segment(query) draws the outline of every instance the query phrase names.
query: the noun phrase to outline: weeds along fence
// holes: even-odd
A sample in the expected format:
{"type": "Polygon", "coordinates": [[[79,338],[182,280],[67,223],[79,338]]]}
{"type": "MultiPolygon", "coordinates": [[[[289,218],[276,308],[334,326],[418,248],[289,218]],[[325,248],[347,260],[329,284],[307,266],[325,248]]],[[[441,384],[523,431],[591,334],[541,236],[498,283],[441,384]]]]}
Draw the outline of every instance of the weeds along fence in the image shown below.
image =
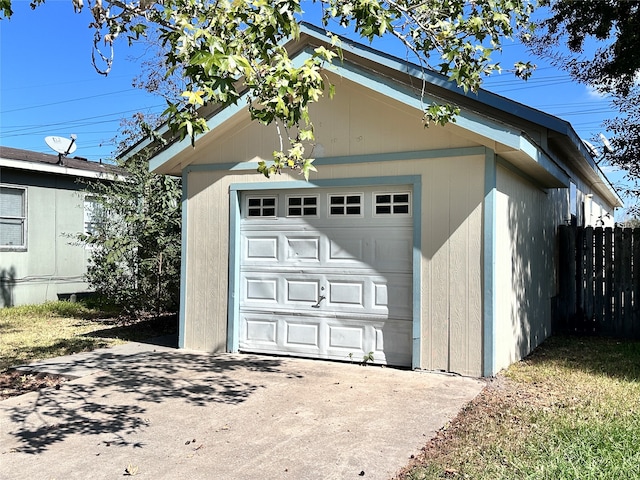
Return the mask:
{"type": "Polygon", "coordinates": [[[558,272],[559,292],[556,299],[555,312],[556,325],[559,330],[581,333],[589,333],[631,339],[640,339],[640,229],[561,226],[559,230],[559,268],[558,272]]]}

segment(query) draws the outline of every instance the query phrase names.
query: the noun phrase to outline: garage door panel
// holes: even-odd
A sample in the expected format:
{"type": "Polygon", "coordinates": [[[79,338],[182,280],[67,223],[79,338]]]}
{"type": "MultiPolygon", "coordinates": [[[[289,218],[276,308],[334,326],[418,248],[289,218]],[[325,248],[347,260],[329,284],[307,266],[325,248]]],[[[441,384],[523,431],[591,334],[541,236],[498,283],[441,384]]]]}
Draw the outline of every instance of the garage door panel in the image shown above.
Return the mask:
{"type": "Polygon", "coordinates": [[[356,282],[334,281],[328,280],[329,289],[329,295],[327,305],[337,307],[344,305],[350,307],[358,306],[359,307],[364,307],[364,287],[363,282],[356,282]]]}
{"type": "Polygon", "coordinates": [[[341,325],[329,325],[329,348],[341,348],[363,352],[365,331],[365,326],[355,326],[349,327],[341,325]]]}
{"type": "Polygon", "coordinates": [[[287,294],[286,303],[306,302],[312,304],[316,304],[319,298],[320,282],[311,280],[287,280],[287,294]]]}
{"type": "Polygon", "coordinates": [[[272,311],[280,310],[285,311],[294,309],[299,312],[303,309],[311,313],[310,308],[322,312],[331,312],[335,311],[353,314],[361,314],[365,312],[390,318],[411,320],[412,310],[412,279],[409,275],[391,274],[384,276],[369,276],[360,280],[353,280],[353,275],[320,274],[267,270],[263,272],[251,272],[241,276],[243,287],[241,293],[242,301],[254,309],[260,304],[272,311]]]}
{"type": "Polygon", "coordinates": [[[338,317],[332,318],[281,314],[277,315],[255,312],[241,316],[240,350],[274,354],[295,354],[315,358],[322,358],[349,361],[361,361],[373,351],[373,363],[398,365],[411,365],[411,351],[407,346],[411,344],[411,322],[382,319],[338,317]]]}
{"type": "Polygon", "coordinates": [[[278,343],[277,326],[277,321],[273,320],[250,318],[245,318],[244,325],[244,336],[245,344],[250,343],[255,343],[274,348],[276,348],[278,343]]]}
{"type": "Polygon", "coordinates": [[[364,240],[356,238],[332,238],[329,242],[329,255],[328,261],[336,262],[353,261],[364,261],[364,240]]]}
{"type": "Polygon", "coordinates": [[[278,237],[250,237],[246,239],[246,258],[252,260],[269,260],[273,261],[278,259],[278,237]]]}
{"type": "Polygon", "coordinates": [[[320,262],[320,245],[322,240],[319,236],[309,237],[296,237],[286,236],[287,251],[285,259],[286,262],[297,262],[301,261],[310,262],[320,262]]]}
{"type": "Polygon", "coordinates": [[[286,343],[291,346],[296,346],[311,347],[315,349],[319,349],[320,343],[320,327],[319,323],[310,323],[286,322],[286,343]]]}
{"type": "Polygon", "coordinates": [[[261,278],[246,278],[246,290],[245,299],[251,301],[266,301],[277,302],[277,279],[273,278],[269,279],[261,278]]]}
{"type": "Polygon", "coordinates": [[[405,318],[410,319],[413,312],[412,289],[412,278],[406,275],[389,276],[386,280],[387,300],[387,307],[390,318],[399,319],[405,318]]]}
{"type": "Polygon", "coordinates": [[[412,266],[412,240],[409,238],[403,238],[399,239],[393,238],[374,239],[374,258],[372,262],[373,266],[380,271],[405,271],[412,266]]]}

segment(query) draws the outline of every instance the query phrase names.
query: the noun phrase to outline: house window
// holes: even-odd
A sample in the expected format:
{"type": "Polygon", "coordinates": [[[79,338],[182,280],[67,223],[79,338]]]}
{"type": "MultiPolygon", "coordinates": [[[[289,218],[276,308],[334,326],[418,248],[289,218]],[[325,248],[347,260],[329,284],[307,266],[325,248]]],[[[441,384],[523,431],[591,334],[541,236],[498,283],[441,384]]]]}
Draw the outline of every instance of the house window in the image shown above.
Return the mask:
{"type": "Polygon", "coordinates": [[[287,217],[318,217],[318,196],[289,196],[287,199],[287,217]]]}
{"type": "Polygon", "coordinates": [[[329,211],[331,216],[362,216],[362,194],[346,194],[344,195],[330,195],[329,200],[329,211]]]}
{"type": "Polygon", "coordinates": [[[276,208],[277,206],[275,197],[251,197],[247,199],[247,217],[276,217],[276,208]]]}
{"type": "Polygon", "coordinates": [[[84,233],[87,235],[97,235],[101,226],[105,220],[104,206],[100,203],[96,197],[90,196],[86,196],[84,200],[84,233]]]}
{"type": "Polygon", "coordinates": [[[408,215],[410,212],[410,194],[405,192],[401,193],[379,193],[375,194],[375,215],[408,215]]]}
{"type": "Polygon", "coordinates": [[[18,249],[26,249],[26,229],[27,225],[26,218],[26,188],[2,186],[0,189],[0,248],[5,250],[18,249]]]}

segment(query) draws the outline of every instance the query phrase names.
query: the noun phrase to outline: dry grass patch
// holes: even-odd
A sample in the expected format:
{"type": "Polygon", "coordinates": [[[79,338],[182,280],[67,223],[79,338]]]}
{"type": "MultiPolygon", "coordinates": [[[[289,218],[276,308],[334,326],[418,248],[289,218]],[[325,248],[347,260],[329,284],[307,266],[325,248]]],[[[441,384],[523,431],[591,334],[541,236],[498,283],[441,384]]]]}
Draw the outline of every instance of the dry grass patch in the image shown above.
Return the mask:
{"type": "Polygon", "coordinates": [[[46,376],[18,373],[10,370],[11,367],[37,360],[97,349],[131,341],[139,341],[154,337],[176,333],[177,329],[175,315],[168,315],[160,318],[138,317],[120,317],[112,313],[86,307],[83,303],[60,302],[52,302],[41,305],[31,305],[0,309],[0,334],[1,338],[0,361],[0,399],[47,386],[55,386],[61,380],[54,376],[46,376]]]}
{"type": "Polygon", "coordinates": [[[595,338],[553,337],[524,361],[517,363],[490,382],[480,395],[465,408],[455,420],[424,448],[423,453],[399,478],[406,480],[453,478],[486,479],[609,479],[613,478],[640,479],[640,450],[638,444],[640,437],[640,342],[625,342],[595,338]]]}

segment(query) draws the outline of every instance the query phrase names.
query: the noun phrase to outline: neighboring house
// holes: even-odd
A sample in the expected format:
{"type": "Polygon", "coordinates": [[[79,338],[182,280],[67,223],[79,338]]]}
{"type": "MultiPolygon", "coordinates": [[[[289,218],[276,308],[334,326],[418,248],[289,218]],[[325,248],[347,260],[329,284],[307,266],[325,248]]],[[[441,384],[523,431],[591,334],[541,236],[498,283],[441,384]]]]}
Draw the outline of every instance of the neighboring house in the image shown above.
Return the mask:
{"type": "Polygon", "coordinates": [[[79,180],[113,179],[113,167],[79,158],[67,158],[7,147],[0,147],[0,306],[11,306],[25,304],[36,304],[87,291],[88,287],[85,278],[89,249],[75,243],[73,236],[91,228],[93,220],[90,213],[95,203],[83,192],[88,186],[79,180]]]}
{"type": "MultiPolygon", "coordinates": [[[[257,159],[270,159],[279,142],[275,126],[267,127],[251,121],[244,102],[212,111],[207,117],[210,130],[191,147],[188,139],[177,141],[151,158],[152,171],[183,177],[183,252],[179,346],[204,351],[257,352],[361,362],[372,351],[373,362],[476,376],[490,376],[527,354],[551,334],[552,303],[556,294],[556,228],[568,222],[612,225],[614,208],[623,205],[568,122],[485,91],[464,96],[445,78],[404,61],[344,40],[344,62],[337,61],[323,72],[336,87],[335,98],[322,100],[311,110],[317,144],[314,151],[318,171],[306,182],[290,171],[268,180],[256,173],[257,159]],[[462,111],[454,124],[422,127],[423,107],[432,101],[457,103],[462,111]]],[[[306,58],[315,47],[326,44],[324,32],[304,25],[299,41],[289,46],[291,57],[306,58]]]]}

